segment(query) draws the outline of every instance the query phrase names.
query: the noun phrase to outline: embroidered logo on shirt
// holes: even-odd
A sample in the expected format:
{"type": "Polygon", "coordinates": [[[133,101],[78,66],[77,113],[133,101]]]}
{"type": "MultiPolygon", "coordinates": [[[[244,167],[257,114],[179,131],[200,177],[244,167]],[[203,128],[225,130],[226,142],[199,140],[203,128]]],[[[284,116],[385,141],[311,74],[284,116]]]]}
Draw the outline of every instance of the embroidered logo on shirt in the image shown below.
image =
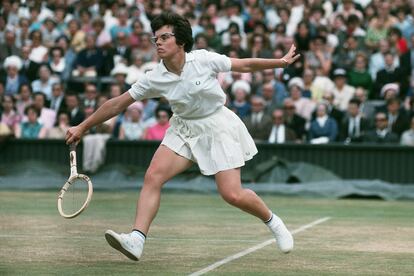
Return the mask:
{"type": "Polygon", "coordinates": [[[197,82],[194,84],[199,85],[202,83],[200,81],[195,81],[197,82]]]}

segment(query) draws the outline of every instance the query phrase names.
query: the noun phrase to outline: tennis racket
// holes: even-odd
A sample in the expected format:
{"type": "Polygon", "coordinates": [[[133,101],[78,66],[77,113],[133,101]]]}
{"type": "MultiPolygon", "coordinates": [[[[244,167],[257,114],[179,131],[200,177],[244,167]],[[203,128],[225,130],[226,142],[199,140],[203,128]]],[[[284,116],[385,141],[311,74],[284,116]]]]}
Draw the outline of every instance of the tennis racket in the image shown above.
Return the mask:
{"type": "Polygon", "coordinates": [[[61,216],[65,218],[73,218],[77,216],[85,210],[91,200],[93,192],[93,186],[91,181],[89,177],[83,174],[78,174],[77,170],[76,153],[76,144],[70,144],[70,165],[71,169],[70,172],[70,176],[59,192],[57,204],[58,210],[61,216]]]}

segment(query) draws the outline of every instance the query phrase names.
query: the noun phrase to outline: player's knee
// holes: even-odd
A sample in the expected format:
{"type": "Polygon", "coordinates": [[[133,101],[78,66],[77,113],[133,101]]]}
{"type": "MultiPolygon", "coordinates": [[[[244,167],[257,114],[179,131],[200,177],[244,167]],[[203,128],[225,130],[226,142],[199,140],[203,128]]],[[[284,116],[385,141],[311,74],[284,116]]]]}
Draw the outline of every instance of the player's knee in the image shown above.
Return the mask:
{"type": "Polygon", "coordinates": [[[147,171],[144,178],[144,184],[150,185],[156,187],[161,187],[165,181],[164,177],[164,173],[160,170],[156,168],[150,167],[147,171]]]}
{"type": "Polygon", "coordinates": [[[228,203],[234,206],[238,206],[242,200],[243,197],[241,192],[237,191],[230,191],[222,193],[221,194],[222,198],[228,203]]]}

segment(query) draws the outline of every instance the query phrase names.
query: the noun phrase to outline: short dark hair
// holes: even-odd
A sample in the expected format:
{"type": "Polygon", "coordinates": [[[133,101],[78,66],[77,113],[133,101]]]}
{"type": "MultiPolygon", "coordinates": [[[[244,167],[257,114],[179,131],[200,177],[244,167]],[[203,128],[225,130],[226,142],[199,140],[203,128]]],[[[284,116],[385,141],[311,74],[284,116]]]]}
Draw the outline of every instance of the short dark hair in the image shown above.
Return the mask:
{"type": "Polygon", "coordinates": [[[193,49],[194,40],[192,36],[192,31],[191,26],[188,20],[181,16],[175,13],[171,12],[164,12],[159,15],[153,19],[151,23],[151,27],[154,34],[158,30],[164,26],[169,26],[173,27],[173,31],[176,39],[177,45],[183,45],[185,52],[189,52],[193,49]]]}
{"type": "Polygon", "coordinates": [[[361,101],[357,98],[352,98],[349,102],[349,104],[354,104],[358,106],[359,107],[361,103],[361,101]]]}
{"type": "Polygon", "coordinates": [[[27,115],[28,115],[29,110],[31,110],[35,111],[35,112],[37,115],[37,117],[40,117],[41,113],[42,112],[38,109],[36,107],[34,104],[32,104],[28,106],[24,109],[24,114],[27,115]]]}

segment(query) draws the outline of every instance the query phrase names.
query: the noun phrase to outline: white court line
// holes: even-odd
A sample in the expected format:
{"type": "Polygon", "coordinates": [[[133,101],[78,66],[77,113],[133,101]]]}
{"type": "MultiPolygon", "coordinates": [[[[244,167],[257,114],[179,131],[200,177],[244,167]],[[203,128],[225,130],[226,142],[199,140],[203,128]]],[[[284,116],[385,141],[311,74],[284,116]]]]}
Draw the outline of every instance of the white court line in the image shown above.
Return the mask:
{"type": "MultiPolygon", "coordinates": [[[[269,245],[276,241],[274,240],[276,239],[271,239],[252,247],[235,254],[227,257],[200,270],[189,275],[190,276],[197,276],[202,275],[211,271],[219,267],[232,261],[240,258],[246,255],[256,251],[269,245]]],[[[312,222],[308,224],[302,226],[290,232],[293,234],[293,235],[306,230],[317,225],[327,221],[328,220],[332,218],[330,217],[326,217],[319,219],[312,222]]]]}

